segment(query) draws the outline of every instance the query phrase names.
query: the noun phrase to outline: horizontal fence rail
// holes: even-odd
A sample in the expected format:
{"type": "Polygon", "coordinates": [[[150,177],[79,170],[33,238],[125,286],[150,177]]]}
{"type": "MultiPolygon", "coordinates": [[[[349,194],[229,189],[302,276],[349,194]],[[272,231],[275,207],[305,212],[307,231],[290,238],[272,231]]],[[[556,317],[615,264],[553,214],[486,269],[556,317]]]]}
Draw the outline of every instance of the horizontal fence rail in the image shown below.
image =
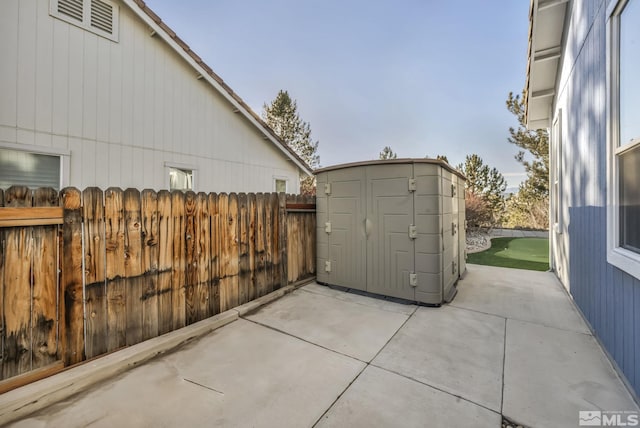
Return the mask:
{"type": "Polygon", "coordinates": [[[209,317],[262,296],[287,284],[315,275],[315,198],[272,193],[203,193],[110,188],[106,190],[66,188],[58,193],[50,189],[31,190],[15,186],[0,193],[0,297],[0,315],[2,323],[3,380],[60,360],[68,366],[157,336],[209,317]],[[42,275],[31,274],[40,270],[40,234],[47,237],[48,264],[42,275]],[[45,363],[33,365],[39,341],[53,347],[45,363]],[[50,202],[46,208],[29,208],[37,203],[16,202],[36,199],[35,195],[50,202]],[[41,311],[50,330],[41,331],[41,311]],[[8,308],[15,301],[20,302],[21,309],[8,308]],[[43,306],[43,310],[32,309],[34,301],[43,306]],[[17,361],[25,354],[29,354],[29,362],[17,361]],[[43,300],[39,295],[44,287],[48,296],[43,300]],[[16,265],[14,259],[24,261],[16,265]]]}

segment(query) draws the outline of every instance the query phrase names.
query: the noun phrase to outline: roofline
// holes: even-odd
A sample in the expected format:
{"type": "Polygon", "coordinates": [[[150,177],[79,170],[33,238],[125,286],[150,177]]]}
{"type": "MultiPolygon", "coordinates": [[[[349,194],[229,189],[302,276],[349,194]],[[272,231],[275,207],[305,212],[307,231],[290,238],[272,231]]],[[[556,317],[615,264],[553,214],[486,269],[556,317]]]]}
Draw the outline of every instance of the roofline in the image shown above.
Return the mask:
{"type": "Polygon", "coordinates": [[[525,122],[528,128],[529,114],[529,98],[530,76],[532,61],[533,37],[534,18],[534,14],[535,0],[530,0],[529,17],[528,47],[527,54],[527,59],[526,78],[525,85],[523,93],[525,112],[524,111],[525,122]]]}
{"type": "Polygon", "coordinates": [[[425,164],[431,164],[438,165],[450,172],[465,180],[466,182],[466,176],[443,160],[428,158],[398,158],[396,159],[372,160],[349,163],[339,164],[321,168],[314,171],[316,174],[340,169],[355,167],[386,164],[414,164],[418,163],[425,164]]]}
{"type": "Polygon", "coordinates": [[[540,60],[545,60],[548,53],[542,51],[536,52],[536,35],[534,29],[549,23],[543,19],[538,23],[538,12],[545,10],[553,10],[554,14],[561,13],[565,14],[559,42],[559,53],[553,52],[552,55],[558,55],[558,68],[555,75],[554,92],[558,84],[559,72],[564,54],[563,45],[566,36],[565,33],[570,12],[569,10],[572,0],[530,0],[528,46],[527,59],[526,78],[523,96],[525,111],[525,122],[528,129],[549,128],[551,121],[551,115],[543,119],[530,120],[529,115],[529,104],[531,96],[535,97],[547,97],[552,99],[551,104],[557,94],[555,92],[548,94],[544,91],[540,91],[532,94],[530,90],[531,86],[532,72],[532,68],[533,64],[536,60],[536,54],[541,54],[540,60]]]}
{"type": "Polygon", "coordinates": [[[241,114],[264,135],[265,139],[270,141],[274,145],[301,170],[306,174],[312,177],[313,169],[280,138],[276,134],[218,75],[168,26],[163,22],[159,16],[149,8],[143,0],[121,0],[127,6],[173,49],[180,56],[199,73],[196,77],[205,80],[216,90],[241,114]]]}

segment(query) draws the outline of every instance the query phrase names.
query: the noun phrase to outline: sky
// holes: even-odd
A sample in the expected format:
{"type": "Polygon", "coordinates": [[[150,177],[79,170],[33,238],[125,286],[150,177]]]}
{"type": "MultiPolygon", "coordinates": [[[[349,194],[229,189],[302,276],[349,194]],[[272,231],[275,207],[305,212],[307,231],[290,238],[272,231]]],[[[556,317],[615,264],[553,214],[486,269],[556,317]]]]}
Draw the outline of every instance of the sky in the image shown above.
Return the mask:
{"type": "Polygon", "coordinates": [[[521,93],[526,75],[529,0],[368,0],[146,0],[147,4],[257,113],[282,90],[287,90],[297,104],[300,117],[311,126],[313,139],[318,141],[321,166],[374,159],[385,146],[390,146],[399,157],[418,157],[446,155],[452,165],[460,164],[468,154],[479,154],[488,166],[497,168],[507,179],[509,187],[515,187],[525,178],[524,169],[514,158],[519,149],[507,140],[509,126],[517,126],[517,119],[505,108],[508,92],[521,93]]]}

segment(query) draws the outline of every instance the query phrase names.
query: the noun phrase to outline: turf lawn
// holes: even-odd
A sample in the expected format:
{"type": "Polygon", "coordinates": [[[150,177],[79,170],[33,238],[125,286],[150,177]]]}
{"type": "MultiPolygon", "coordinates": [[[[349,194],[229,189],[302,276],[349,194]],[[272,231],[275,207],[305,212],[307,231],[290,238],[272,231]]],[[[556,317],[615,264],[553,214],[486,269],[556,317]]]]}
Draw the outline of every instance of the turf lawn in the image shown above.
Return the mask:
{"type": "Polygon", "coordinates": [[[475,264],[522,269],[542,271],[547,271],[549,268],[549,254],[548,250],[549,242],[547,238],[518,238],[507,237],[503,238],[493,238],[491,241],[492,245],[490,249],[481,252],[468,255],[467,263],[475,264]]]}

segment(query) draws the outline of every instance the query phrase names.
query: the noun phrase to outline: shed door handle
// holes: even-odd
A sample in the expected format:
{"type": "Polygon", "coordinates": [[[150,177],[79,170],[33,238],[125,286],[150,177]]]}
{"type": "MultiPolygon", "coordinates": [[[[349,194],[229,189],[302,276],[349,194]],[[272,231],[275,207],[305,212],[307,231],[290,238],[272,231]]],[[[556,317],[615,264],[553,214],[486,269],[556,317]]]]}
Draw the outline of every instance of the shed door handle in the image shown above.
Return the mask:
{"type": "Polygon", "coordinates": [[[371,232],[372,224],[371,220],[368,218],[366,218],[365,221],[365,233],[367,238],[369,237],[371,232]]]}

